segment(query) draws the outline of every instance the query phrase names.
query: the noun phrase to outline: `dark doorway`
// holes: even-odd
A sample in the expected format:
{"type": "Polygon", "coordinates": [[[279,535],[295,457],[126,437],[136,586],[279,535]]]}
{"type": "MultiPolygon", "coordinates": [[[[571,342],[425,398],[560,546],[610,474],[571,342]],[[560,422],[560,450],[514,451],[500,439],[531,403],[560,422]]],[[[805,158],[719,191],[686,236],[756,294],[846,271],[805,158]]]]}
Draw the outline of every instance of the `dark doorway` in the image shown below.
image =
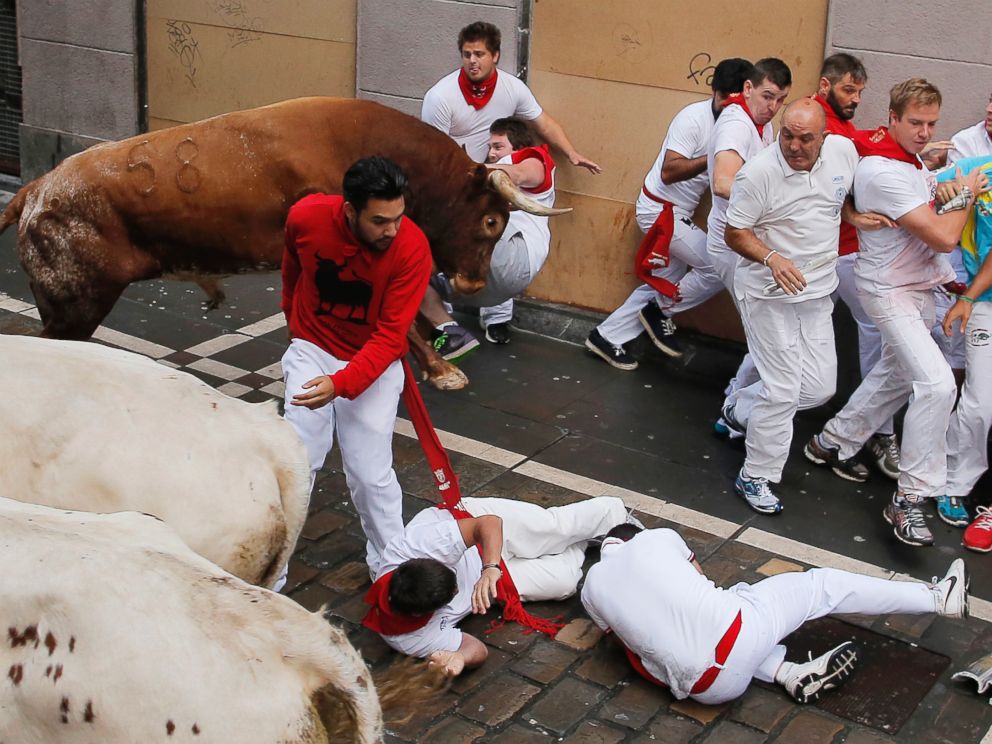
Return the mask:
{"type": "Polygon", "coordinates": [[[19,128],[22,118],[22,92],[21,69],[18,63],[18,55],[15,0],[0,0],[0,173],[20,176],[19,128]]]}

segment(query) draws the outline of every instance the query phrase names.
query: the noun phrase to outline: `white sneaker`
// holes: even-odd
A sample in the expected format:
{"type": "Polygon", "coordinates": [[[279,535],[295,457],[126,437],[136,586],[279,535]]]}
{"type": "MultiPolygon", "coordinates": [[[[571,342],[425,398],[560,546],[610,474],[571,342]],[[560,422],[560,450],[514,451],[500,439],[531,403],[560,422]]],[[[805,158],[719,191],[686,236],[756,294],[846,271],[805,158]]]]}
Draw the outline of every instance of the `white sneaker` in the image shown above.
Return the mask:
{"type": "Polygon", "coordinates": [[[860,657],[860,648],[852,641],[847,641],[815,659],[810,655],[810,661],[802,663],[793,663],[782,679],[775,678],[797,702],[801,704],[817,700],[822,692],[837,688],[850,677],[860,657]]]}
{"type": "Polygon", "coordinates": [[[964,561],[960,558],[953,561],[943,579],[939,580],[934,576],[931,588],[935,598],[935,609],[938,615],[956,618],[967,618],[969,614],[968,599],[968,592],[970,584],[970,578],[964,561]]]}

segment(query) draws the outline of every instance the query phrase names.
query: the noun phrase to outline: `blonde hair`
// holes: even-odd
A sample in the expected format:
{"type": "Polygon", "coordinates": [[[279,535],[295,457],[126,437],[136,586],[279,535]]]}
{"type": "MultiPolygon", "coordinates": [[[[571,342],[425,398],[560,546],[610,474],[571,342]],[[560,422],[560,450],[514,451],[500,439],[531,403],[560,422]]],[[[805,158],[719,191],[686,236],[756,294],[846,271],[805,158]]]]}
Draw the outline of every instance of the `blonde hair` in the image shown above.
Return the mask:
{"type": "Polygon", "coordinates": [[[912,103],[922,106],[935,105],[940,106],[942,102],[942,96],[936,86],[922,78],[913,78],[892,86],[890,93],[890,110],[901,118],[908,104],[912,103]]]}

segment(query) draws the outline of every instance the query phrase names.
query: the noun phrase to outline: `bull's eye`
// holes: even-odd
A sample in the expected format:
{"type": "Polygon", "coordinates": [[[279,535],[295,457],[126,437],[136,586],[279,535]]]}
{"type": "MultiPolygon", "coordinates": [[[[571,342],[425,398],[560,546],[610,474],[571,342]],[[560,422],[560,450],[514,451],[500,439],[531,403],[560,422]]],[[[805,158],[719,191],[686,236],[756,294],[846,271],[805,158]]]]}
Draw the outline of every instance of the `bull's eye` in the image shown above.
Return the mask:
{"type": "Polygon", "coordinates": [[[496,227],[496,226],[498,222],[496,218],[494,217],[489,217],[486,219],[486,223],[487,227],[492,228],[496,227]]]}

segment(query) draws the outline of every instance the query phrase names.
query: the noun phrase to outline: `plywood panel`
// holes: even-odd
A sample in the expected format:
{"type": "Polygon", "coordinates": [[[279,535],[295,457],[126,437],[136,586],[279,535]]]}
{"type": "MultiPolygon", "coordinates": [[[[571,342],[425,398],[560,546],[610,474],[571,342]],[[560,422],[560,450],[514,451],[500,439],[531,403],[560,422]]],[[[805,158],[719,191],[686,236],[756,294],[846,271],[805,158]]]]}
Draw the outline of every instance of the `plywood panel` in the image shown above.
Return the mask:
{"type": "Polygon", "coordinates": [[[354,44],[266,33],[254,35],[251,41],[242,43],[231,37],[229,28],[160,18],[149,18],[147,27],[149,114],[151,118],[188,122],[225,112],[258,106],[290,98],[309,95],[354,96],[354,44]]]}
{"type": "Polygon", "coordinates": [[[148,0],[146,14],[149,19],[171,19],[206,25],[213,25],[226,28],[231,32],[231,38],[246,43],[259,34],[266,33],[354,43],[356,38],[356,0],[148,0]]]}
{"type": "Polygon", "coordinates": [[[541,103],[562,125],[577,149],[603,167],[605,173],[596,176],[581,168],[575,168],[561,158],[555,181],[560,189],[582,194],[632,202],[636,200],[645,175],[655,160],[671,120],[680,109],[704,97],[698,94],[536,71],[531,74],[530,82],[541,103]]]}
{"type": "Polygon", "coordinates": [[[791,66],[797,83],[805,90],[815,82],[825,39],[827,0],[766,0],[760,4],[748,3],[733,4],[722,0],[696,0],[691,5],[673,0],[600,0],[596,2],[577,2],[573,0],[538,0],[534,5],[531,69],[702,93],[707,92],[708,67],[724,57],[737,56],[754,60],[767,56],[779,56],[791,66]]]}

